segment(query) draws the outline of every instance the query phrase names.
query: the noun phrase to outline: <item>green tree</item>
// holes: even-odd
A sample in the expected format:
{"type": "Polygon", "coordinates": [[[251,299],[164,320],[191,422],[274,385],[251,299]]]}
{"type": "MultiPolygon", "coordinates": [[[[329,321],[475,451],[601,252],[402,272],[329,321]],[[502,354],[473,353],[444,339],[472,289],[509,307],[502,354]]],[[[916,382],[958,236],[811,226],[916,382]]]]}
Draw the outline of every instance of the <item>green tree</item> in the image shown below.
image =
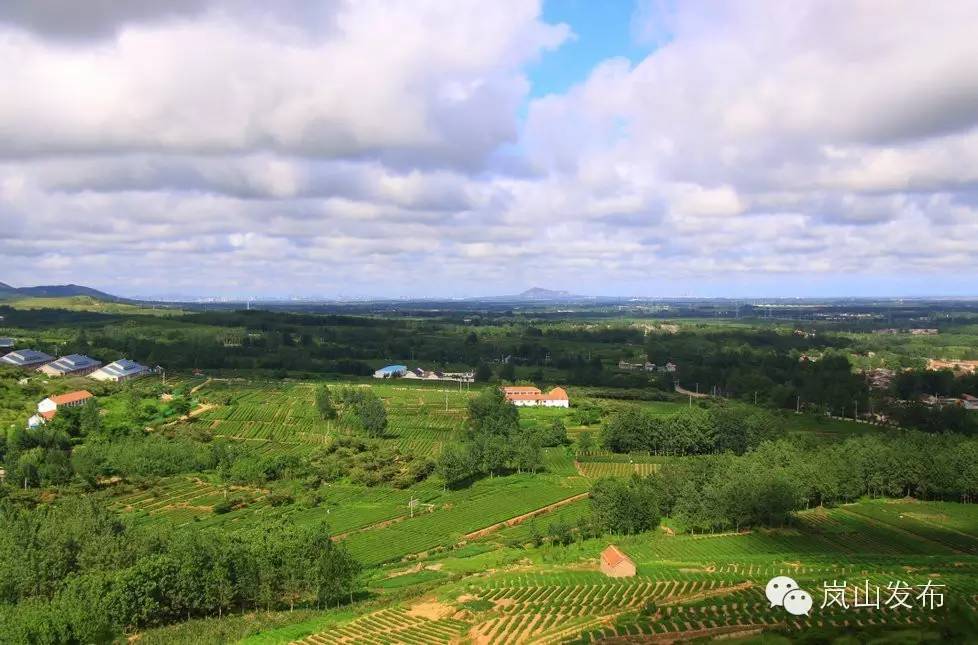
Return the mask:
{"type": "Polygon", "coordinates": [[[505,381],[512,382],[516,380],[516,372],[515,365],[510,362],[502,364],[498,372],[498,376],[500,380],[505,381]]]}
{"type": "Polygon", "coordinates": [[[327,420],[336,418],[337,414],[328,386],[322,385],[316,390],[316,405],[320,415],[323,420],[327,420]]]}
{"type": "Polygon", "coordinates": [[[382,400],[373,395],[363,402],[358,409],[359,418],[363,429],[368,436],[377,438],[383,437],[386,431],[388,423],[387,412],[382,400]]]}
{"type": "Polygon", "coordinates": [[[487,364],[480,362],[476,368],[474,377],[476,382],[489,382],[492,378],[492,370],[487,364]]]}
{"type": "Polygon", "coordinates": [[[446,488],[455,485],[471,476],[473,469],[469,449],[459,444],[452,443],[446,445],[436,460],[435,471],[443,478],[446,488]]]}
{"type": "Polygon", "coordinates": [[[586,453],[592,451],[594,448],[594,441],[590,432],[591,431],[582,431],[577,438],[577,449],[579,453],[586,453]]]}

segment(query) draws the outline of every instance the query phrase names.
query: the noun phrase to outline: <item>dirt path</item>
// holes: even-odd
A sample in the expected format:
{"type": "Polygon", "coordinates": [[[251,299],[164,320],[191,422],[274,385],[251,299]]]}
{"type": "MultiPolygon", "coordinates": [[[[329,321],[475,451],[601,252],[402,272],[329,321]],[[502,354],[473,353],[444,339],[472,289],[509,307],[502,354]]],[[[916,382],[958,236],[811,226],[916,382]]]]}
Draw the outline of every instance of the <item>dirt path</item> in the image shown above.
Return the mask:
{"type": "Polygon", "coordinates": [[[467,534],[462,538],[467,541],[481,538],[501,529],[518,525],[527,520],[550,512],[556,509],[574,502],[587,498],[590,494],[586,492],[559,501],[549,505],[534,510],[524,514],[492,525],[467,534]]]}
{"type": "Polygon", "coordinates": [[[675,387],[675,391],[685,396],[689,396],[695,398],[710,398],[711,395],[704,393],[699,393],[691,391],[681,387],[677,384],[675,387]]]}
{"type": "Polygon", "coordinates": [[[214,408],[219,407],[215,404],[202,404],[187,414],[187,418],[193,418],[198,416],[214,408]]]}
{"type": "Polygon", "coordinates": [[[190,390],[190,394],[194,394],[195,393],[206,386],[210,383],[211,383],[213,379],[209,378],[207,378],[203,383],[194,387],[190,390]]]}

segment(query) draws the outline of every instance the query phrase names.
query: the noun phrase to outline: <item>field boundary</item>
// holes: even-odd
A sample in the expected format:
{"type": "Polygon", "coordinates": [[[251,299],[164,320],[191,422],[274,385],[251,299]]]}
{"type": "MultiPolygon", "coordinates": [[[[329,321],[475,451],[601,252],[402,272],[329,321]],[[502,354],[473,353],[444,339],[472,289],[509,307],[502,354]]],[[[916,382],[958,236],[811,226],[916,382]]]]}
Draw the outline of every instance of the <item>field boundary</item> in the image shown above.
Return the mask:
{"type": "Polygon", "coordinates": [[[463,536],[464,541],[479,539],[495,532],[501,529],[519,525],[525,521],[550,512],[564,506],[589,497],[590,493],[585,492],[564,499],[515,517],[508,519],[469,533],[463,536]]]}

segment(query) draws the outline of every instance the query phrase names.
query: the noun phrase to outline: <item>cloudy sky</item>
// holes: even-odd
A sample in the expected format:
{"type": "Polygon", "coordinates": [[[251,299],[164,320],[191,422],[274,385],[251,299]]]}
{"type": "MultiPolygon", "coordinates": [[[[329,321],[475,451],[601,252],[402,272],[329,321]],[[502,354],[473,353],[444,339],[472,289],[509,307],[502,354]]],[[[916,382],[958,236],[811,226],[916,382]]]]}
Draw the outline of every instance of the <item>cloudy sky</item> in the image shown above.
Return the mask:
{"type": "Polygon", "coordinates": [[[978,295],[978,2],[877,0],[707,2],[551,0],[379,0],[315,2],[247,0],[4,0],[0,8],[0,280],[16,285],[79,282],[124,295],[460,296],[511,293],[533,286],[615,295],[978,295]]]}

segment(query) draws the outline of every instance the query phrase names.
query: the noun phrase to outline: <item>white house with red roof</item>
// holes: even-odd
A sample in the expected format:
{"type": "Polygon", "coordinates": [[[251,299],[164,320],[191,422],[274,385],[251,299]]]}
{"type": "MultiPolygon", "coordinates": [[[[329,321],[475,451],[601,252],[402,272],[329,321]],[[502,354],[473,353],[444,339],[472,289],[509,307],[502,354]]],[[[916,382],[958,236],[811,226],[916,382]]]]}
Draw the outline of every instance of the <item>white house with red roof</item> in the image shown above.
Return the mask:
{"type": "Polygon", "coordinates": [[[569,408],[569,398],[567,393],[562,387],[556,387],[545,393],[535,386],[519,385],[517,386],[507,386],[502,388],[506,400],[519,407],[534,407],[536,406],[569,408]]]}
{"type": "Polygon", "coordinates": [[[92,394],[86,390],[79,390],[59,395],[55,395],[46,398],[37,404],[37,414],[31,417],[28,421],[28,426],[34,428],[54,418],[59,408],[66,407],[73,407],[83,405],[89,400],[95,398],[92,394]]]}

